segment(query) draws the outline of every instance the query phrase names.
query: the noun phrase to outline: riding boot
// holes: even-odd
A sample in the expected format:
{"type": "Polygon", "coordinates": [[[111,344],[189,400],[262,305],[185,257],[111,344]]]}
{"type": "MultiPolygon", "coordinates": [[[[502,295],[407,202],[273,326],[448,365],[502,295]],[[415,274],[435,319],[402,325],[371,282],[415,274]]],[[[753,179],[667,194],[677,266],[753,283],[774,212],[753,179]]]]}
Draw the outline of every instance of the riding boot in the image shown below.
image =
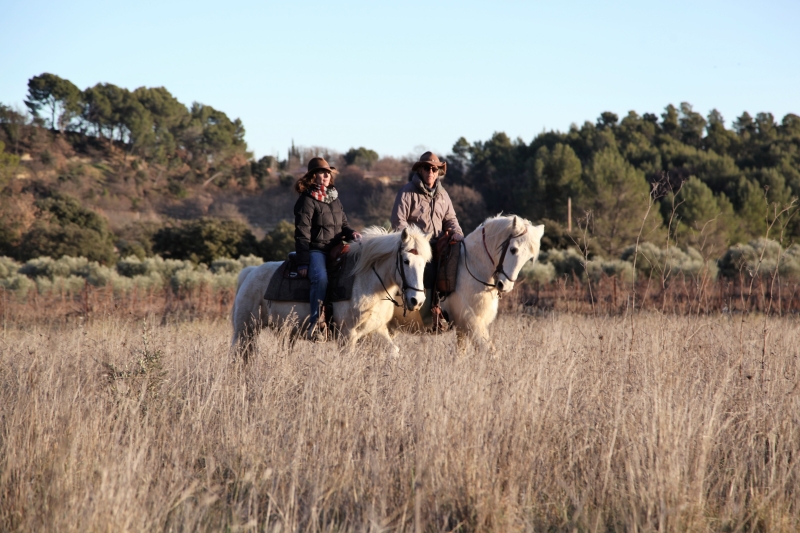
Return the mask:
{"type": "Polygon", "coordinates": [[[441,333],[445,332],[449,329],[449,325],[439,304],[440,300],[438,291],[434,290],[432,297],[431,313],[432,317],[432,328],[435,333],[441,333]]]}

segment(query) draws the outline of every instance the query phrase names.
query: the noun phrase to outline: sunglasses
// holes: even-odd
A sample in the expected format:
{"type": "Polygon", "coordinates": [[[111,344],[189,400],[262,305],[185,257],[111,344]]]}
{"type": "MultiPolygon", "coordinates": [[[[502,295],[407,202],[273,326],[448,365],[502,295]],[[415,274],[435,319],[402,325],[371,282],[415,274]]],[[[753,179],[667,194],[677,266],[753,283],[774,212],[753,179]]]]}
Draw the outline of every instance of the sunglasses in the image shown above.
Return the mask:
{"type": "Polygon", "coordinates": [[[439,168],[434,166],[423,166],[422,169],[423,171],[434,172],[434,171],[437,172],[439,171],[439,168]]]}

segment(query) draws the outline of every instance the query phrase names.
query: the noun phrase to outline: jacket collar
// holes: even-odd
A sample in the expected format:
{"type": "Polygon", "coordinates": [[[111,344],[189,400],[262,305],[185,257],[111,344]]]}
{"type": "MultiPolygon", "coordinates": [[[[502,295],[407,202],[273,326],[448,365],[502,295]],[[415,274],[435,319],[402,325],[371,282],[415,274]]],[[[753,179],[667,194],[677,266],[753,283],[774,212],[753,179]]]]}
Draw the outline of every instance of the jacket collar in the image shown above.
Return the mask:
{"type": "Polygon", "coordinates": [[[422,181],[419,175],[415,173],[412,180],[419,192],[431,198],[437,196],[441,188],[440,181],[438,177],[432,189],[429,189],[422,181]]]}

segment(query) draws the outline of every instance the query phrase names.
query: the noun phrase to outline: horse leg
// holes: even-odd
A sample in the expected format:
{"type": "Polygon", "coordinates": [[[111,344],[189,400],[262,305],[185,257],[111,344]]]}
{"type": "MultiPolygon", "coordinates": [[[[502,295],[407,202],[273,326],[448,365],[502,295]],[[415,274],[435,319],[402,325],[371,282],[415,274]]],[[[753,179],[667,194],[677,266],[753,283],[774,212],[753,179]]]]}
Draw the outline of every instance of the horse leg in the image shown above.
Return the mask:
{"type": "Polygon", "coordinates": [[[394,343],[387,326],[384,324],[373,332],[380,337],[386,342],[394,356],[399,356],[400,350],[398,346],[394,343]]]}

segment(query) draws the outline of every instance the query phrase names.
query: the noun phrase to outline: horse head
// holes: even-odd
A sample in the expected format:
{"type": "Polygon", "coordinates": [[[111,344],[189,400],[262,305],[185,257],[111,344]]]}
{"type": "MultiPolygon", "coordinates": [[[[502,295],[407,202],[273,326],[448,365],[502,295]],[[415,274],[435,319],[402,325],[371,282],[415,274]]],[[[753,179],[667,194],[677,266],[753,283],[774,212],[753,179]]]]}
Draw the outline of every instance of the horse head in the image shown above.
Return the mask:
{"type": "Polygon", "coordinates": [[[425,234],[416,227],[412,226],[404,229],[400,235],[400,244],[398,253],[396,274],[399,279],[395,279],[401,289],[405,307],[412,311],[419,310],[425,302],[424,281],[424,272],[426,264],[430,261],[432,255],[429,240],[425,234]]]}
{"type": "Polygon", "coordinates": [[[502,293],[510,292],[514,287],[520,272],[525,263],[530,260],[535,261],[538,256],[540,248],[540,242],[544,232],[544,225],[533,226],[529,221],[516,216],[498,216],[486,221],[487,234],[486,241],[492,240],[487,249],[493,248],[499,251],[499,255],[495,260],[495,285],[498,291],[502,293]]]}

